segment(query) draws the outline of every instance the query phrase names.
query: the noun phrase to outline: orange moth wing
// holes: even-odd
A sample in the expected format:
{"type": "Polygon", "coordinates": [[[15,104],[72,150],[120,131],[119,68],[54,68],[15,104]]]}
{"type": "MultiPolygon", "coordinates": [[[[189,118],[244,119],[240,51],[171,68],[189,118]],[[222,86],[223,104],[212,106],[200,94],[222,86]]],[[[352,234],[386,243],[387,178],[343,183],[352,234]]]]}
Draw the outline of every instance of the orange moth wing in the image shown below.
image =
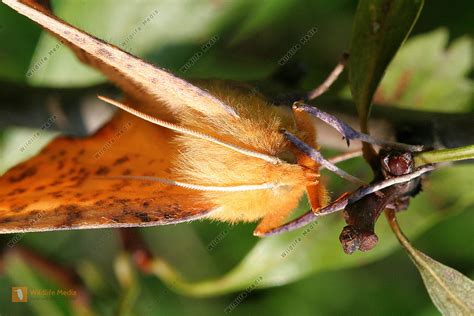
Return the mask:
{"type": "Polygon", "coordinates": [[[125,113],[121,113],[94,135],[84,139],[76,139],[61,137],[54,140],[35,157],[14,167],[0,178],[0,233],[7,233],[23,231],[43,231],[47,230],[143,226],[180,222],[201,217],[213,208],[213,204],[194,198],[197,192],[174,186],[163,185],[159,183],[109,179],[103,180],[104,176],[118,176],[132,174],[137,174],[170,178],[172,160],[177,153],[176,146],[167,140],[175,134],[164,128],[158,127],[125,113]]]}

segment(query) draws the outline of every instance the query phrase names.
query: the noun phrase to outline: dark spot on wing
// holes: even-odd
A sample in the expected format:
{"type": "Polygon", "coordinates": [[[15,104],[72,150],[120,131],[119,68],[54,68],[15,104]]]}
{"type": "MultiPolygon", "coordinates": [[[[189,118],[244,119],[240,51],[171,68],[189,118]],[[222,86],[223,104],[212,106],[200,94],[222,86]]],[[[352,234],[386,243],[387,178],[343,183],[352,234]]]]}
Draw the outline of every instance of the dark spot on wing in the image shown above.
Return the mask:
{"type": "Polygon", "coordinates": [[[27,206],[27,204],[22,204],[18,205],[12,205],[11,210],[14,212],[19,212],[26,208],[27,206]]]}
{"type": "Polygon", "coordinates": [[[134,216],[138,218],[143,222],[150,222],[151,220],[151,219],[147,213],[143,212],[135,212],[134,216]]]}
{"type": "Polygon", "coordinates": [[[9,223],[13,221],[14,220],[10,217],[6,217],[4,218],[0,218],[0,224],[9,223]]]}
{"type": "Polygon", "coordinates": [[[128,204],[131,200],[129,199],[116,199],[114,202],[118,204],[120,204],[124,206],[127,206],[128,204]]]}
{"type": "Polygon", "coordinates": [[[36,174],[37,172],[37,168],[34,166],[32,166],[22,172],[18,175],[16,176],[12,176],[9,178],[9,182],[13,183],[22,181],[23,180],[36,174]]]}
{"type": "Polygon", "coordinates": [[[24,193],[27,190],[22,188],[18,188],[16,189],[15,189],[7,194],[8,196],[12,196],[18,194],[24,193]]]}
{"type": "Polygon", "coordinates": [[[119,191],[123,189],[125,187],[129,185],[129,181],[123,181],[119,183],[117,183],[115,184],[111,187],[113,191],[119,191]]]}
{"type": "Polygon", "coordinates": [[[107,175],[110,171],[110,169],[109,168],[105,166],[102,166],[98,168],[95,174],[98,175],[107,175]]]}
{"type": "Polygon", "coordinates": [[[110,51],[106,49],[102,48],[101,48],[97,50],[96,53],[109,59],[112,59],[113,57],[110,51]]]}
{"type": "Polygon", "coordinates": [[[58,163],[57,170],[59,171],[63,169],[65,164],[64,160],[60,160],[58,163]]]}
{"type": "Polygon", "coordinates": [[[49,194],[55,198],[59,198],[63,197],[63,195],[62,191],[57,191],[49,193],[49,194]]]}
{"type": "Polygon", "coordinates": [[[99,200],[94,203],[95,206],[99,206],[100,207],[105,205],[106,203],[106,201],[104,200],[99,200]]]}
{"type": "Polygon", "coordinates": [[[82,214],[80,208],[76,205],[67,205],[63,207],[66,213],[66,218],[64,222],[61,226],[65,226],[68,227],[72,226],[74,222],[77,222],[82,216],[82,214]]]}
{"type": "Polygon", "coordinates": [[[113,165],[116,166],[124,163],[125,162],[129,161],[129,158],[126,156],[122,156],[124,157],[119,158],[115,161],[113,165]]]}
{"type": "Polygon", "coordinates": [[[77,41],[83,44],[87,42],[86,41],[85,38],[80,36],[80,35],[75,34],[74,36],[76,41],[77,41]]]}
{"type": "Polygon", "coordinates": [[[38,191],[43,191],[46,187],[43,185],[37,187],[33,190],[38,191]]]}

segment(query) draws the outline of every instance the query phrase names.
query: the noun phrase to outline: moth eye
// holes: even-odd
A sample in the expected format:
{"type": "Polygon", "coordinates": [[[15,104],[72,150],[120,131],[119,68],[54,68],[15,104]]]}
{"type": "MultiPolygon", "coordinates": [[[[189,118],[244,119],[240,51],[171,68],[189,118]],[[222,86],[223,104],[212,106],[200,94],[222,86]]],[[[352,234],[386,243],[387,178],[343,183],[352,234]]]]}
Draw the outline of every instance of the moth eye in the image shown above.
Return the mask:
{"type": "Polygon", "coordinates": [[[382,166],[384,170],[389,174],[394,176],[398,176],[403,175],[409,173],[413,171],[414,165],[412,154],[409,152],[405,152],[401,153],[397,152],[391,152],[383,156],[382,161],[382,166]]]}

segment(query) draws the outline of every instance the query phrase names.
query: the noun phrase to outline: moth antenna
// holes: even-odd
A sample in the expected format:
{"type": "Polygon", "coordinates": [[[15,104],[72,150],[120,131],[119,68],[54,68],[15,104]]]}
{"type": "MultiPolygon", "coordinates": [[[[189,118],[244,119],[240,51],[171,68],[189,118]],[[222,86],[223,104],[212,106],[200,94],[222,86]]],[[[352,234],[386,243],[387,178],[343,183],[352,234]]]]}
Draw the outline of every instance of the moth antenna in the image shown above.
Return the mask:
{"type": "Polygon", "coordinates": [[[312,100],[318,97],[326,92],[332,85],[337,79],[344,69],[345,65],[349,58],[349,54],[347,53],[343,53],[340,60],[336,66],[325,80],[324,82],[314,89],[307,94],[306,100],[312,100]]]}
{"type": "Polygon", "coordinates": [[[218,186],[200,185],[181,182],[169,179],[149,176],[106,176],[104,177],[96,177],[102,179],[110,179],[137,180],[157,182],[167,185],[171,185],[185,188],[193,190],[204,191],[229,192],[240,192],[262,190],[270,190],[282,185],[277,183],[267,183],[252,185],[223,186],[218,186]]]}
{"type": "Polygon", "coordinates": [[[154,124],[173,130],[180,133],[190,135],[202,139],[206,140],[233,150],[245,155],[248,156],[264,160],[273,164],[278,164],[282,162],[279,158],[264,154],[254,151],[246,149],[221,141],[209,135],[180,126],[176,124],[164,121],[152,116],[135,109],[124,104],[109,98],[102,96],[98,96],[99,99],[105,102],[113,105],[129,113],[154,124]]]}
{"type": "Polygon", "coordinates": [[[348,147],[351,139],[358,139],[364,142],[384,147],[389,147],[394,149],[398,149],[406,151],[418,152],[423,150],[423,146],[419,145],[412,145],[395,142],[386,141],[377,139],[369,135],[359,132],[355,130],[346,123],[334,116],[317,108],[317,107],[302,103],[303,102],[295,102],[293,105],[293,109],[296,111],[304,111],[318,118],[335,129],[347,140],[348,147]]]}
{"type": "Polygon", "coordinates": [[[283,130],[283,134],[287,140],[291,142],[294,146],[305,154],[312,159],[317,162],[323,167],[333,172],[342,178],[359,185],[365,185],[366,182],[356,177],[351,175],[343,170],[339,168],[324,158],[320,152],[312,147],[305,143],[297,137],[289,132],[283,130]]]}
{"type": "MultiPolygon", "coordinates": [[[[315,213],[311,210],[295,219],[279,227],[273,229],[258,237],[264,237],[298,229],[312,222],[317,218],[323,216],[342,210],[350,203],[354,203],[367,195],[378,191],[393,185],[403,183],[419,177],[425,173],[435,169],[433,165],[428,165],[419,168],[411,173],[396,177],[390,178],[368,186],[364,186],[351,193],[346,193],[342,195],[334,201],[319,210],[315,213]]],[[[395,206],[388,204],[387,208],[395,208],[395,206]]]]}

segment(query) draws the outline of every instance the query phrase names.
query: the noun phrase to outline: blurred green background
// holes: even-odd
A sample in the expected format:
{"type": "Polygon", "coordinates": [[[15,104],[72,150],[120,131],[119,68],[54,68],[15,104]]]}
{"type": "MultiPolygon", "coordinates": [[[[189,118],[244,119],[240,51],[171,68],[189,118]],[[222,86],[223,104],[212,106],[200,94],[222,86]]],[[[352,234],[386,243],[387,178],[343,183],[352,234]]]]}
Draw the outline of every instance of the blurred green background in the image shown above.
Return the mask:
{"type": "MultiPolygon", "coordinates": [[[[230,313],[239,315],[437,315],[417,271],[395,241],[382,217],[377,226],[380,243],[371,253],[344,255],[337,237],[344,224],[339,213],[319,220],[306,234],[304,229],[292,233],[260,240],[251,235],[256,224],[227,225],[223,223],[205,222],[142,229],[141,232],[153,253],[172,265],[190,282],[167,284],[155,275],[144,275],[137,271],[126,273],[127,260],[120,257],[122,249],[118,233],[113,230],[37,233],[22,235],[12,248],[24,246],[59,264],[72,268],[81,276],[91,297],[91,309],[97,314],[222,315],[239,297],[245,297],[230,313]]],[[[299,0],[233,1],[215,0],[151,1],[51,1],[55,13],[70,23],[147,60],[187,78],[214,78],[247,81],[265,81],[276,77],[296,90],[307,90],[322,81],[348,46],[356,2],[343,0],[307,1],[299,0]],[[313,28],[318,29],[305,44],[300,46],[282,68],[280,60],[313,28]],[[301,81],[293,80],[299,73],[304,74],[301,81]]],[[[472,13],[474,8],[471,1],[432,2],[428,0],[408,42],[390,66],[378,95],[379,99],[402,107],[444,112],[473,112],[474,106],[472,99],[472,13]],[[391,94],[408,69],[414,77],[402,94],[391,94]]],[[[431,176],[423,193],[414,200],[409,210],[400,216],[401,225],[418,249],[472,278],[474,274],[473,226],[474,222],[473,166],[465,164],[439,170],[431,176]]],[[[32,86],[64,89],[90,87],[104,83],[104,79],[95,72],[79,64],[68,50],[37,27],[2,4],[0,8],[0,82],[20,88],[1,92],[15,100],[15,93],[27,93],[32,86]]],[[[58,297],[15,304],[11,303],[11,286],[47,289],[65,288],[12,252],[5,252],[0,259],[0,315],[43,314],[72,314],[85,312],[64,298],[58,297]]],[[[35,134],[27,119],[24,124],[0,126],[0,173],[36,152],[56,133],[45,130],[24,153],[17,149],[35,134]]],[[[348,171],[369,180],[370,175],[360,158],[341,164],[348,171]]],[[[345,75],[329,93],[337,96],[349,97],[345,75]]],[[[350,189],[343,182],[326,173],[333,194],[350,189]]],[[[0,115],[13,115],[15,108],[2,101],[0,115]]],[[[0,244],[6,249],[14,236],[0,236],[0,244]]]]}

